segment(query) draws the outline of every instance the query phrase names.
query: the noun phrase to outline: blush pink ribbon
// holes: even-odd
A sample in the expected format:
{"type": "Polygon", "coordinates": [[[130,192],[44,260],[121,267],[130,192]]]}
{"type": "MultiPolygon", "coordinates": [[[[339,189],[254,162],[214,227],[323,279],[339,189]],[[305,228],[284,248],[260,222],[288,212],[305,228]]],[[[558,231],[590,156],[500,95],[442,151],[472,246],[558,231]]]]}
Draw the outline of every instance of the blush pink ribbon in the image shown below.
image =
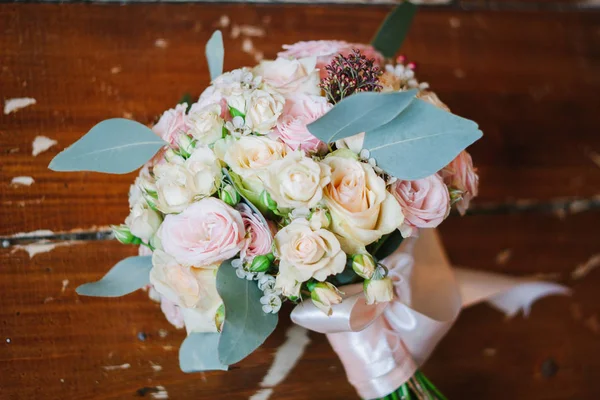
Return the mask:
{"type": "Polygon", "coordinates": [[[360,283],[339,288],[344,294],[343,302],[333,307],[332,313],[329,317],[307,300],[294,308],[291,317],[293,322],[308,329],[325,334],[344,365],[348,379],[363,399],[384,397],[394,391],[410,378],[425,361],[456,320],[462,308],[487,300],[510,317],[522,310],[527,316],[531,304],[540,297],[555,294],[568,294],[569,290],[562,285],[451,267],[435,230],[426,229],[420,231],[420,238],[405,239],[397,251],[382,261],[394,282],[396,296],[392,302],[367,305],[360,283]]]}

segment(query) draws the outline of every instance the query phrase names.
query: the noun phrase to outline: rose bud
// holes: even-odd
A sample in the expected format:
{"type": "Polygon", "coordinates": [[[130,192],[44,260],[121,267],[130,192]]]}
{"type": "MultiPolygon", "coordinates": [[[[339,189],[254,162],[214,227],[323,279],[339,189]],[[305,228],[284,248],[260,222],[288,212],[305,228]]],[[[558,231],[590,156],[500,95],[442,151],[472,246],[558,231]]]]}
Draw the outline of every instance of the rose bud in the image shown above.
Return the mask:
{"type": "Polygon", "coordinates": [[[177,138],[177,146],[178,144],[180,154],[185,158],[189,157],[193,151],[195,147],[195,141],[189,136],[185,132],[180,132],[177,138]]]}
{"type": "Polygon", "coordinates": [[[315,226],[318,230],[319,228],[326,229],[330,228],[331,222],[331,216],[328,210],[320,209],[313,213],[310,217],[311,226],[315,226]]]}
{"type": "Polygon", "coordinates": [[[376,264],[373,258],[368,254],[357,254],[352,257],[352,267],[355,273],[361,277],[365,279],[371,279],[374,273],[376,268],[376,264]]]}
{"type": "Polygon", "coordinates": [[[134,236],[130,231],[129,227],[123,224],[116,226],[111,226],[111,228],[115,237],[120,243],[125,244],[135,244],[136,240],[139,244],[139,239],[134,236]]]}
{"type": "Polygon", "coordinates": [[[224,202],[229,205],[233,207],[239,203],[241,199],[239,194],[232,185],[226,184],[219,190],[219,198],[224,202]]]}
{"type": "Polygon", "coordinates": [[[265,190],[261,193],[260,199],[263,204],[270,210],[277,210],[277,204],[271,197],[269,193],[265,190]]]}
{"type": "Polygon", "coordinates": [[[271,259],[266,255],[259,255],[254,258],[249,269],[252,272],[264,272],[268,270],[270,268],[271,264],[271,259]]]}
{"type": "Polygon", "coordinates": [[[364,292],[368,305],[369,304],[391,301],[394,296],[393,281],[388,277],[381,279],[375,279],[365,280],[363,284],[364,292]]]}
{"type": "Polygon", "coordinates": [[[339,290],[335,286],[330,283],[326,282],[319,282],[312,286],[311,294],[311,298],[315,306],[317,307],[328,315],[332,315],[332,305],[341,303],[342,299],[339,290]]]}

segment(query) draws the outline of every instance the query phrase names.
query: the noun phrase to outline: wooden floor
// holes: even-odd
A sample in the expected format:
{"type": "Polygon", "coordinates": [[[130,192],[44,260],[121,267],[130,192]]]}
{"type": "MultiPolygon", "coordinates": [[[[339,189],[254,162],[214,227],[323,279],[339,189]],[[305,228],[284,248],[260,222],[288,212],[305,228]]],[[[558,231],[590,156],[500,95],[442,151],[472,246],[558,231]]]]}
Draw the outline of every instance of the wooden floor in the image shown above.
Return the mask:
{"type": "MultiPolygon", "coordinates": [[[[37,104],[0,118],[0,356],[0,399],[95,399],[160,398],[166,391],[170,399],[247,399],[256,393],[290,324],[287,318],[261,349],[227,373],[184,374],[178,369],[177,348],[185,335],[165,322],[158,307],[141,291],[120,299],[79,298],[73,289],[81,283],[97,279],[117,261],[136,250],[102,238],[108,224],[121,222],[127,214],[127,191],[134,175],[110,176],[91,173],[53,173],[46,168],[51,158],[101,119],[124,116],[150,124],[161,111],[174,105],[185,91],[198,95],[209,82],[203,47],[211,32],[227,15],[225,70],[253,63],[257,52],[273,58],[281,44],[310,39],[338,39],[367,42],[390,7],[175,4],[96,5],[76,4],[0,4],[0,98],[32,97],[37,104]],[[38,135],[57,140],[59,144],[34,157],[31,144],[38,135]],[[26,247],[46,234],[58,242],[55,249],[30,256],[26,250],[49,250],[41,246],[26,247]],[[254,27],[241,32],[265,35],[231,37],[232,25],[254,27]],[[35,181],[31,186],[11,185],[12,178],[31,175],[35,181]],[[242,51],[244,41],[253,43],[253,54],[242,51]]],[[[470,216],[449,218],[440,231],[453,264],[522,276],[540,274],[572,287],[573,296],[545,299],[535,304],[530,317],[509,319],[484,304],[465,311],[423,369],[450,399],[568,399],[587,400],[600,399],[600,268],[589,271],[584,264],[600,254],[600,13],[591,11],[497,11],[473,1],[469,12],[456,7],[423,9],[418,15],[402,52],[418,63],[419,74],[455,112],[480,122],[485,135],[471,150],[481,176],[481,194],[470,216]]],[[[312,332],[308,348],[289,376],[274,389],[271,399],[355,399],[356,395],[346,381],[342,367],[323,336],[312,332]]]]}

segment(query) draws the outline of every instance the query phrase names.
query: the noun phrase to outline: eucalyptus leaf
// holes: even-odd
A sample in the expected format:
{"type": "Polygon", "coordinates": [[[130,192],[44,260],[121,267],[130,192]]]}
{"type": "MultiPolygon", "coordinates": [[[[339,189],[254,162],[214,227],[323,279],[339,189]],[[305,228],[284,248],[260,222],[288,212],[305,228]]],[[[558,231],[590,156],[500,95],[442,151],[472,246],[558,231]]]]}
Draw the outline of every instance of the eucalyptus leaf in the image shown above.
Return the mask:
{"type": "Polygon", "coordinates": [[[387,124],[366,133],[363,146],[370,151],[370,156],[374,158],[381,169],[401,180],[417,180],[436,173],[453,160],[461,151],[481,137],[482,133],[475,122],[452,114],[417,98],[399,116],[387,124]]]}
{"type": "Polygon", "coordinates": [[[310,133],[322,141],[328,143],[363,132],[373,130],[391,121],[414,100],[417,90],[407,91],[386,93],[368,92],[357,93],[345,98],[324,115],[307,126],[310,133]]]}
{"type": "Polygon", "coordinates": [[[180,369],[185,373],[215,370],[228,370],[227,365],[223,365],[219,360],[218,351],[219,333],[212,332],[200,333],[193,332],[188,335],[180,347],[179,352],[179,357],[180,369]]]}
{"type": "Polygon", "coordinates": [[[128,119],[116,118],[103,121],[96,125],[85,135],[72,145],[61,152],[50,162],[49,169],[56,171],[91,171],[121,174],[128,173],[140,167],[157,153],[159,149],[167,144],[149,128],[137,122],[128,119]]]}
{"type": "Polygon", "coordinates": [[[194,101],[190,93],[184,93],[184,94],[180,100],[179,100],[178,104],[184,104],[184,102],[187,106],[186,111],[186,113],[190,111],[192,104],[193,106],[194,101]]]}
{"type": "Polygon", "coordinates": [[[205,52],[208,64],[211,80],[212,81],[223,73],[224,53],[223,39],[221,31],[217,30],[212,35],[206,45],[205,52]]]}
{"type": "Polygon", "coordinates": [[[100,297],[119,297],[133,292],[149,284],[150,283],[149,274],[152,267],[152,256],[133,256],[125,259],[116,264],[103,278],[98,281],[84,284],[76,288],[76,292],[81,295],[100,297]]]}
{"type": "Polygon", "coordinates": [[[371,43],[373,47],[381,53],[387,58],[393,58],[401,46],[408,32],[415,14],[417,10],[417,6],[407,1],[405,1],[390,12],[380,27],[376,35],[371,43]]]}
{"type": "Polygon", "coordinates": [[[230,260],[222,263],[218,270],[217,277],[217,290],[224,304],[225,310],[225,317],[218,347],[219,360],[223,364],[229,365],[239,362],[259,347],[274,330],[278,321],[278,314],[263,313],[260,298],[264,295],[255,281],[238,278],[230,260]]]}

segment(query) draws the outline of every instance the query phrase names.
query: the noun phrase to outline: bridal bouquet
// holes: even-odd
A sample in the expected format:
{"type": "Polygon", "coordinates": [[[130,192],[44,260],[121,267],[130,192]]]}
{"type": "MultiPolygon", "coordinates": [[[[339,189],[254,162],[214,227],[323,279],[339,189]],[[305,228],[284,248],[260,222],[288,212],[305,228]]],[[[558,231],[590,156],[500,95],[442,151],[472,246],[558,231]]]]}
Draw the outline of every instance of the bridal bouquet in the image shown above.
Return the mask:
{"type": "MultiPolygon", "coordinates": [[[[455,207],[462,215],[477,192],[478,178],[466,148],[483,135],[475,123],[453,114],[425,84],[416,80],[414,64],[393,57],[397,48],[384,41],[414,9],[408,2],[391,15],[372,46],[338,41],[309,41],[285,46],[276,59],[222,73],[224,53],[221,32],[215,32],[205,47],[212,81],[193,104],[183,103],[165,112],[151,129],[127,119],[111,119],[94,126],[90,132],[55,158],[49,168],[62,171],[85,170],[123,174],[142,167],[129,193],[130,214],[122,225],[113,227],[115,236],[121,243],[141,245],[140,256],[127,258],[116,265],[101,280],[78,287],[78,294],[92,296],[121,296],[147,286],[170,322],[189,333],[180,350],[180,364],[183,371],[225,370],[254,351],[274,331],[283,302],[297,303],[293,321],[331,335],[337,353],[352,352],[352,348],[340,349],[338,332],[370,330],[388,303],[400,298],[395,252],[404,238],[419,236],[419,229],[437,227],[455,207]],[[367,310],[374,310],[372,318],[354,318],[367,310]],[[345,312],[345,325],[336,323],[345,312]]],[[[402,378],[396,378],[374,391],[353,382],[363,397],[416,398],[444,398],[414,365],[402,378]]]]}

